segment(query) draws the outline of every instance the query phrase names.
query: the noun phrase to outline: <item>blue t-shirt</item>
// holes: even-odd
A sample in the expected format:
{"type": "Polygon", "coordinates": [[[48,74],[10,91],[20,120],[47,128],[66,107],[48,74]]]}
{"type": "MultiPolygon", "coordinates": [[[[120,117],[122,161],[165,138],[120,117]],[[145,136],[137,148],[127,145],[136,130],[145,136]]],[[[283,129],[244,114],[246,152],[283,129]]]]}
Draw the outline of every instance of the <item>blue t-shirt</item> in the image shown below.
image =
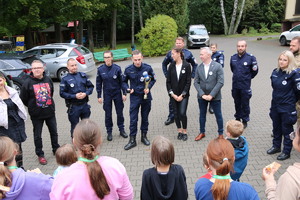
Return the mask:
{"type": "MultiPolygon", "coordinates": [[[[246,183],[232,181],[231,184],[229,191],[228,198],[226,199],[233,200],[259,200],[258,194],[252,186],[246,183]]],[[[212,200],[214,199],[211,191],[211,188],[213,184],[209,179],[203,178],[201,178],[196,182],[194,190],[195,196],[197,200],[212,200]]]]}

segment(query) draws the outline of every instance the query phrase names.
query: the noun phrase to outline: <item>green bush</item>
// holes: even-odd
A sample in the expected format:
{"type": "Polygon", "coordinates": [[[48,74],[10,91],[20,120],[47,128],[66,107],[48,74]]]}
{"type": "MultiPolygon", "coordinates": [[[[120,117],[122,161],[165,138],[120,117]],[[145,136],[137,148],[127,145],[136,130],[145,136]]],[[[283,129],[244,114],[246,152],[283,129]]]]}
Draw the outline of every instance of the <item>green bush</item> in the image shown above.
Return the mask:
{"type": "Polygon", "coordinates": [[[275,23],[271,25],[270,30],[272,32],[281,32],[282,31],[281,28],[281,24],[279,23],[275,23]]]}
{"type": "Polygon", "coordinates": [[[248,32],[247,28],[244,28],[241,33],[242,35],[246,35],[248,32]]]}
{"type": "Polygon", "coordinates": [[[147,20],[144,28],[137,34],[136,35],[139,41],[141,42],[142,50],[143,55],[150,56],[154,56],[165,55],[172,47],[177,36],[177,30],[178,28],[176,23],[174,19],[168,16],[164,15],[157,15],[147,20]]]}
{"type": "Polygon", "coordinates": [[[270,32],[268,28],[267,29],[267,25],[264,23],[260,23],[261,28],[259,29],[259,33],[269,33],[270,32]]]}
{"type": "Polygon", "coordinates": [[[251,34],[257,34],[257,30],[253,27],[249,27],[249,29],[248,33],[251,34]]]}

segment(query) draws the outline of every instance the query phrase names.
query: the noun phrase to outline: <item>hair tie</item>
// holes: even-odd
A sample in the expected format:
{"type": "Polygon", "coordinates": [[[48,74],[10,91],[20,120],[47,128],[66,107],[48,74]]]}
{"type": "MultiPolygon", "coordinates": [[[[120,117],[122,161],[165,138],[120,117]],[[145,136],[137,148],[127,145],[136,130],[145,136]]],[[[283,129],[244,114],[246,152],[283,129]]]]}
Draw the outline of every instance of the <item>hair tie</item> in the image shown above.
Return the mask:
{"type": "Polygon", "coordinates": [[[86,158],[80,157],[79,156],[78,161],[83,161],[84,162],[91,163],[97,160],[99,157],[97,154],[94,159],[90,159],[92,160],[86,158]]]}
{"type": "Polygon", "coordinates": [[[223,157],[223,162],[229,159],[225,157],[224,159],[223,157]]]}
{"type": "Polygon", "coordinates": [[[4,162],[0,162],[0,165],[4,165],[4,162]]]}

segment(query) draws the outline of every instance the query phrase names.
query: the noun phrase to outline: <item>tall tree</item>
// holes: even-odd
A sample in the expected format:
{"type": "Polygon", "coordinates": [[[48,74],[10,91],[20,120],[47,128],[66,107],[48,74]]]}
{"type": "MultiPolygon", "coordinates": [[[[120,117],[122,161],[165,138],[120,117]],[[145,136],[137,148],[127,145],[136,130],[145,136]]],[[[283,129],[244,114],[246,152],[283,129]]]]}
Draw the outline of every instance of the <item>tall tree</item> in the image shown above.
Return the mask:
{"type": "Polygon", "coordinates": [[[167,15],[171,17],[176,21],[178,28],[178,35],[182,35],[186,33],[186,29],[189,21],[188,14],[189,16],[188,5],[188,0],[145,0],[145,12],[143,13],[147,14],[147,18],[149,18],[159,14],[167,15]]]}

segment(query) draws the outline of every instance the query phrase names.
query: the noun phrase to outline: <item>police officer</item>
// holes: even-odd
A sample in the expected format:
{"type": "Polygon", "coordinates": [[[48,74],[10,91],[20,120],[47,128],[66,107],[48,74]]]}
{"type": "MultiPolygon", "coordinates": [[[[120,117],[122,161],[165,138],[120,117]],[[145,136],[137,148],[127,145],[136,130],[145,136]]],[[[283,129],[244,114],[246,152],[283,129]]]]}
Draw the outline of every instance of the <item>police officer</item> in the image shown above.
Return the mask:
{"type": "Polygon", "coordinates": [[[293,126],[297,120],[297,115],[295,105],[296,101],[297,102],[300,91],[300,78],[299,69],[294,70],[296,67],[295,59],[292,52],[288,51],[283,51],[280,55],[278,59],[278,67],[272,71],[271,80],[273,90],[272,95],[272,99],[270,111],[270,116],[272,120],[273,128],[273,135],[274,135],[272,147],[266,152],[269,154],[273,154],[281,152],[281,148],[282,138],[283,136],[283,149],[281,154],[277,158],[277,160],[284,160],[289,158],[292,147],[292,141],[289,135],[293,130],[293,126]]]}
{"type": "Polygon", "coordinates": [[[117,123],[120,133],[121,137],[127,138],[128,136],[124,130],[124,118],[123,113],[124,103],[122,102],[126,100],[126,92],[124,89],[122,97],[121,91],[122,85],[122,72],[120,66],[113,63],[113,53],[110,51],[105,51],[103,55],[105,63],[99,67],[98,66],[96,81],[96,86],[98,101],[100,104],[104,103],[103,108],[105,112],[105,124],[107,132],[107,140],[112,142],[112,129],[113,125],[112,118],[112,102],[114,102],[115,107],[117,115],[117,123]],[[103,89],[103,99],[102,96],[102,87],[103,89]]]}
{"type": "Polygon", "coordinates": [[[137,127],[139,108],[141,108],[141,142],[147,146],[151,144],[147,138],[148,126],[149,125],[148,118],[149,113],[151,109],[151,102],[152,98],[150,90],[156,82],[156,78],[153,70],[151,66],[147,64],[142,62],[143,58],[142,53],[138,50],[134,50],[132,53],[132,59],[133,63],[126,68],[124,72],[123,86],[130,95],[130,139],[127,145],[123,149],[128,150],[136,146],[136,141],[137,127]],[[130,84],[127,83],[130,81],[130,84]]]}
{"type": "MultiPolygon", "coordinates": [[[[196,77],[195,76],[195,72],[197,65],[197,63],[192,53],[192,52],[187,49],[184,48],[185,44],[184,38],[180,37],[177,37],[175,43],[176,48],[178,48],[183,49],[184,59],[189,63],[192,65],[192,78],[196,77]]],[[[168,65],[171,64],[173,61],[173,59],[171,55],[171,51],[169,51],[166,56],[162,63],[162,69],[165,76],[167,79],[168,65]]],[[[164,123],[166,124],[164,125],[170,125],[168,124],[174,123],[174,114],[172,102],[171,98],[170,97],[169,106],[169,114],[167,119],[164,123]]]]}
{"type": "Polygon", "coordinates": [[[90,109],[90,105],[87,104],[89,100],[88,95],[92,94],[94,86],[88,78],[85,73],[81,72],[77,72],[78,68],[76,59],[70,58],[67,62],[67,66],[69,73],[62,78],[60,85],[60,96],[65,99],[68,109],[67,114],[68,112],[68,117],[71,124],[71,136],[73,139],[73,131],[76,125],[79,121],[79,119],[89,118],[91,113],[90,109]]]}
{"type": "Polygon", "coordinates": [[[242,120],[245,129],[247,127],[247,123],[250,119],[249,120],[250,109],[249,102],[252,95],[251,84],[251,80],[257,75],[258,71],[258,67],[256,59],[253,55],[246,52],[247,45],[245,39],[237,42],[237,53],[231,57],[230,64],[231,70],[233,74],[232,81],[232,96],[234,100],[235,106],[235,115],[236,120],[240,121],[242,120]]]}
{"type": "Polygon", "coordinates": [[[212,52],[212,57],[211,55],[212,60],[221,64],[224,69],[224,56],[223,51],[218,51],[217,49],[217,45],[216,43],[212,43],[210,46],[210,48],[212,52]]]}
{"type": "MultiPolygon", "coordinates": [[[[211,52],[212,50],[212,54],[211,58],[212,60],[221,64],[224,69],[224,56],[223,51],[217,51],[217,45],[216,43],[212,43],[210,46],[211,52]]],[[[211,106],[211,104],[209,104],[209,112],[212,114],[214,114],[214,112],[211,106]]]]}

